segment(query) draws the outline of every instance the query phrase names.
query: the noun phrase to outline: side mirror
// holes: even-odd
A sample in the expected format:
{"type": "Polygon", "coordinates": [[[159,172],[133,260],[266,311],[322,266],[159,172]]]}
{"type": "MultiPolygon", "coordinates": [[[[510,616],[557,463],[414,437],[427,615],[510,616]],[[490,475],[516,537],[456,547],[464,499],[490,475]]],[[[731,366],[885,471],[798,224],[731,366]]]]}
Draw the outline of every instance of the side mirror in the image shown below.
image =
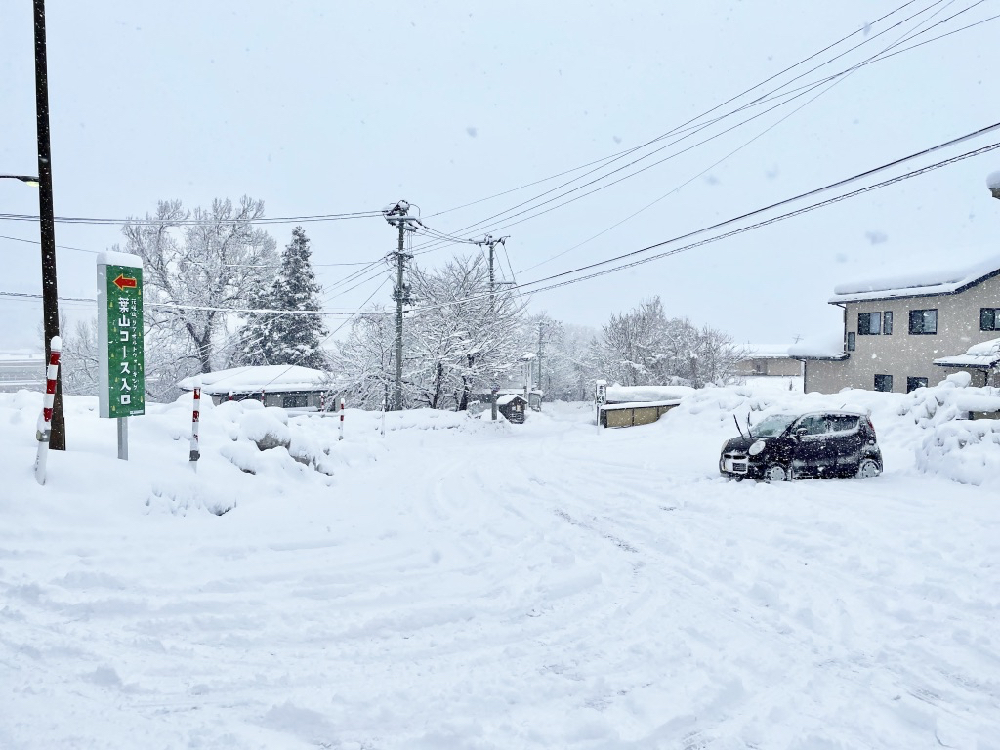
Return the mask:
{"type": "Polygon", "coordinates": [[[794,434],[796,439],[800,439],[807,434],[808,430],[804,427],[800,427],[795,430],[794,434]]]}

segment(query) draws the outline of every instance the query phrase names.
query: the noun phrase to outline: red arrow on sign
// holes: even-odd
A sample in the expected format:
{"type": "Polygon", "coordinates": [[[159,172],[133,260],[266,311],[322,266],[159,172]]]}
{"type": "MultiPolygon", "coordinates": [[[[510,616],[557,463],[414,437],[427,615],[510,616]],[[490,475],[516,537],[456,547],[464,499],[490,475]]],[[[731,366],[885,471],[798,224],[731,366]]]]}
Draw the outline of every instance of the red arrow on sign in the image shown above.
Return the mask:
{"type": "Polygon", "coordinates": [[[120,274],[113,282],[120,290],[124,290],[126,288],[135,288],[137,285],[137,279],[125,277],[123,274],[120,274]]]}

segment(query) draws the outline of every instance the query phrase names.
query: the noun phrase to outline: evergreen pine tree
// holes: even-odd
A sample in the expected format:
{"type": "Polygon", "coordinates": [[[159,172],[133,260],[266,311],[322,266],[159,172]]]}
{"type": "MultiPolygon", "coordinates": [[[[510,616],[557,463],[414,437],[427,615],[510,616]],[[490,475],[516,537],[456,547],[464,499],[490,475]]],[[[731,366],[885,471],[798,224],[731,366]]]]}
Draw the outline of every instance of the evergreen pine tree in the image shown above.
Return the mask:
{"type": "MultiPolygon", "coordinates": [[[[298,365],[320,369],[325,367],[325,358],[319,344],[326,334],[321,315],[307,315],[257,314],[253,316],[241,333],[240,359],[251,364],[267,364],[298,365]]],[[[322,288],[316,281],[311,262],[310,241],[301,226],[293,230],[292,240],[282,252],[280,270],[269,290],[258,298],[259,309],[299,311],[318,311],[320,307],[318,296],[322,288]]]]}

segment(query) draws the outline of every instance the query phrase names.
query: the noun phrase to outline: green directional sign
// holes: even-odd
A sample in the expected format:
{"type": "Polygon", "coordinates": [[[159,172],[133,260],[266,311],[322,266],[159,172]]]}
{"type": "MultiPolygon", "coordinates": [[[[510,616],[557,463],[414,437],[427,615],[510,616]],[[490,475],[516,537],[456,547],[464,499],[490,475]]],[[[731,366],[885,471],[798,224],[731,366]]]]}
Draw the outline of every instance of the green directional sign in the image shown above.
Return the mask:
{"type": "Polygon", "coordinates": [[[98,262],[99,333],[101,339],[100,398],[101,416],[107,418],[121,418],[145,414],[145,385],[143,287],[141,260],[135,257],[136,265],[117,264],[136,256],[107,253],[98,262]],[[114,262],[101,263],[106,257],[114,255],[114,262]]]}

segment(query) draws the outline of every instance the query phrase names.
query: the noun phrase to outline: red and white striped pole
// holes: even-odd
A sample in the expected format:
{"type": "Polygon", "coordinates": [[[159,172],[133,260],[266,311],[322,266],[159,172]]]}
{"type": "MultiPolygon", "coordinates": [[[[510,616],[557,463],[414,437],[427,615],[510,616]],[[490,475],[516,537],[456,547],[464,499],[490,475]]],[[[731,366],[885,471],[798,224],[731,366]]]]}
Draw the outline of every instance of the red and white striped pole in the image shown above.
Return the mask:
{"type": "Polygon", "coordinates": [[[345,399],[342,397],[340,400],[340,407],[339,430],[339,440],[342,440],[344,435],[344,417],[345,399]]]}
{"type": "Polygon", "coordinates": [[[50,357],[47,369],[47,380],[42,412],[39,418],[36,430],[36,437],[38,441],[35,468],[35,476],[38,483],[44,485],[46,478],[46,468],[51,432],[51,423],[61,352],[61,337],[57,336],[51,340],[50,349],[50,357]]]}
{"type": "Polygon", "coordinates": [[[193,471],[197,472],[197,462],[200,458],[199,443],[199,427],[201,387],[194,387],[193,392],[192,431],[190,440],[189,461],[192,467],[193,471]]]}

